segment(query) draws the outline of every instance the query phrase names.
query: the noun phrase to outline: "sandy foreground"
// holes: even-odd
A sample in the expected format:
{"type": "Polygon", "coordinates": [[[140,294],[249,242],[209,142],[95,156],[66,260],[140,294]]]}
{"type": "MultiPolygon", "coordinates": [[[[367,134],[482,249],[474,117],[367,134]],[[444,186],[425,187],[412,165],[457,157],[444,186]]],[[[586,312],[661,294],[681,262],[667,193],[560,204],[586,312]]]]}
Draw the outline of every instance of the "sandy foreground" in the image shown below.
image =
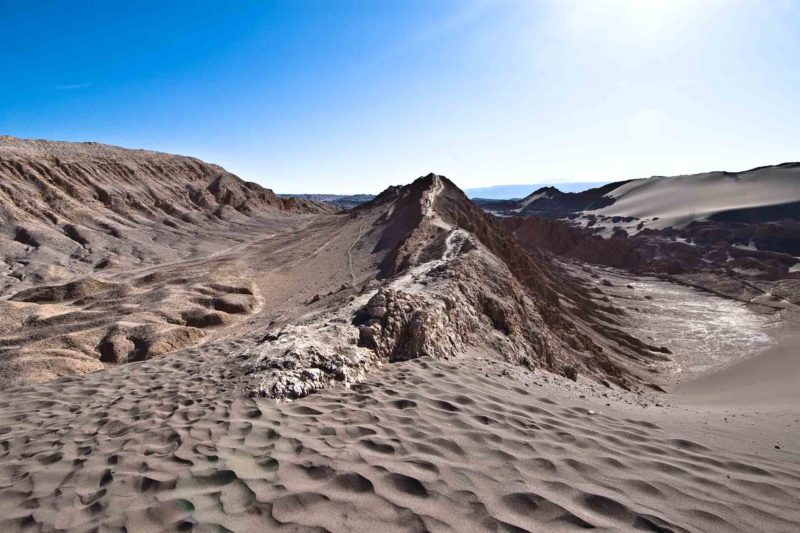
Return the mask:
{"type": "Polygon", "coordinates": [[[333,388],[291,403],[245,397],[236,385],[228,356],[241,341],[219,342],[160,359],[127,365],[79,378],[62,378],[49,384],[7,391],[0,395],[0,530],[9,531],[42,529],[155,531],[183,529],[249,531],[267,530],[412,531],[572,530],[595,527],[616,530],[689,531],[795,531],[800,523],[800,474],[797,407],[761,405],[762,415],[728,422],[729,413],[705,409],[690,388],[669,397],[669,407],[631,405],[608,396],[599,385],[569,382],[543,372],[532,372],[471,353],[454,362],[426,358],[388,365],[353,389],[333,388]]]}

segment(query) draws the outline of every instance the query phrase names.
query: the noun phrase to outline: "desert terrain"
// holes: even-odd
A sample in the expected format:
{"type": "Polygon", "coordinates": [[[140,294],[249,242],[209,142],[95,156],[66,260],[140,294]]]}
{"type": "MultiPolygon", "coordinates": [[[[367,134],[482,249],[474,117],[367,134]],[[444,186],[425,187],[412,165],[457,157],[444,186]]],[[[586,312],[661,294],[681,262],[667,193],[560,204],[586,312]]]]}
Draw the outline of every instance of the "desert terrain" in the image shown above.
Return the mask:
{"type": "Polygon", "coordinates": [[[794,247],[800,166],[784,165],[735,177],[663,178],[609,185],[589,194],[539,191],[526,200],[478,206],[444,175],[428,174],[345,209],[309,198],[286,198],[195,158],[88,143],[63,143],[2,137],[0,143],[0,528],[4,531],[568,531],[580,529],[666,531],[796,531],[800,525],[800,272],[794,247]],[[739,184],[761,192],[742,201],[739,184]],[[723,180],[725,195],[704,194],[723,180]]]}

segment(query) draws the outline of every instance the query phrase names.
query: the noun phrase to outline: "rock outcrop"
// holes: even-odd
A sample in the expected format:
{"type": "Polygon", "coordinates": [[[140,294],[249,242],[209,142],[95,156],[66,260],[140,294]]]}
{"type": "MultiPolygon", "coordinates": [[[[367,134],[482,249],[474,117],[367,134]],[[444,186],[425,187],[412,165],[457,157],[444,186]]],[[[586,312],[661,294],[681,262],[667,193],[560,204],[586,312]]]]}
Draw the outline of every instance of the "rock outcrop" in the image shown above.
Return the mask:
{"type": "Polygon", "coordinates": [[[642,380],[625,365],[632,360],[663,357],[659,350],[625,334],[609,322],[580,281],[561,272],[546,253],[522,247],[500,221],[482,212],[443,176],[429,175],[405,187],[394,187],[353,210],[351,221],[375,219],[376,245],[372,252],[379,264],[379,278],[366,285],[350,304],[321,313],[299,327],[294,325],[269,333],[258,347],[245,350],[241,356],[252,394],[292,399],[335,384],[353,384],[379,365],[420,357],[455,358],[476,347],[515,364],[611,382],[627,388],[642,380]]]}

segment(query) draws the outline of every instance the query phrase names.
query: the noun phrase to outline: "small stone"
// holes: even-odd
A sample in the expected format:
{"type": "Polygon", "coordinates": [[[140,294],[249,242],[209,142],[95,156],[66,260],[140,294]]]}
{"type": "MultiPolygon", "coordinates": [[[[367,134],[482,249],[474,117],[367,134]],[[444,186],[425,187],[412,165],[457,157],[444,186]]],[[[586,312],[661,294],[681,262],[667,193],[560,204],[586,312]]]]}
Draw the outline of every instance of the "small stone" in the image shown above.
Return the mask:
{"type": "Polygon", "coordinates": [[[367,314],[372,318],[380,319],[387,315],[387,308],[384,306],[371,306],[367,308],[367,314]]]}
{"type": "Polygon", "coordinates": [[[563,373],[565,377],[573,381],[577,381],[578,373],[577,369],[575,367],[571,366],[565,366],[563,369],[563,373]]]}

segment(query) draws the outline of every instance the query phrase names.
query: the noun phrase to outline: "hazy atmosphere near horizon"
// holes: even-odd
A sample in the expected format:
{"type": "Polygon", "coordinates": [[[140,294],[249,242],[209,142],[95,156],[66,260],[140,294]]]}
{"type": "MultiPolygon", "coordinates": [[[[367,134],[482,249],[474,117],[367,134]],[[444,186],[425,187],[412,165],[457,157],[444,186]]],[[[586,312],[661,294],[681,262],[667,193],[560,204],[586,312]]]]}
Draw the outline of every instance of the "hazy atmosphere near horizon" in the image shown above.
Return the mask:
{"type": "Polygon", "coordinates": [[[800,63],[800,0],[506,0],[0,1],[0,532],[491,533],[598,531],[681,533],[800,533],[800,63]]]}
{"type": "Polygon", "coordinates": [[[191,155],[220,164],[236,174],[284,193],[375,193],[406,178],[433,171],[451,177],[462,188],[502,184],[607,181],[717,170],[735,171],[797,159],[800,138],[791,117],[800,115],[798,55],[800,51],[800,3],[791,1],[705,0],[491,1],[244,1],[222,8],[218,2],[23,2],[0,0],[0,132],[18,137],[97,142],[191,155]]]}

